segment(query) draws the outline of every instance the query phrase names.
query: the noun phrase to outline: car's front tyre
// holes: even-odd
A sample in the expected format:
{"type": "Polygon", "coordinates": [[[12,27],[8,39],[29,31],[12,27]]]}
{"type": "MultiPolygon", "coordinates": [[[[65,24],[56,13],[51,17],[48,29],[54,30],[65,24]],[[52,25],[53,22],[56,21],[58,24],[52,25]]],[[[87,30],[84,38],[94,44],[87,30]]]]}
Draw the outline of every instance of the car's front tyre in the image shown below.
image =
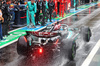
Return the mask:
{"type": "Polygon", "coordinates": [[[90,28],[86,26],[83,26],[81,29],[81,33],[83,37],[83,40],[87,42],[89,42],[92,34],[90,28]]]}
{"type": "Polygon", "coordinates": [[[17,53],[20,55],[27,56],[27,41],[26,36],[22,36],[18,39],[17,44],[17,53]]]}

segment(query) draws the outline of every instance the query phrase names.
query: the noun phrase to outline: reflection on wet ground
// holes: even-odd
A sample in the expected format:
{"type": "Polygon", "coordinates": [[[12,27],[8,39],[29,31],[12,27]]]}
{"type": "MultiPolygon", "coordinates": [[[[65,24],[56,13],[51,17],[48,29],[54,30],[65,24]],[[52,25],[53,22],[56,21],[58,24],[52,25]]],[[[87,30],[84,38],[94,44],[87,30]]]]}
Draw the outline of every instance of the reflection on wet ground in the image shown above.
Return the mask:
{"type": "MultiPolygon", "coordinates": [[[[94,26],[97,26],[99,22],[100,14],[97,15],[97,16],[91,19],[86,23],[85,22],[82,24],[90,26],[92,30],[93,35],[91,41],[89,43],[85,43],[87,45],[84,45],[84,42],[81,44],[80,43],[80,47],[77,51],[77,54],[75,60],[70,62],[67,60],[64,59],[66,58],[61,59],[63,58],[59,58],[55,60],[52,60],[52,62],[48,61],[50,62],[44,62],[47,60],[43,59],[40,63],[40,61],[34,61],[33,58],[26,58],[22,56],[20,56],[17,54],[16,47],[16,43],[14,43],[4,48],[0,49],[0,66],[80,66],[86,57],[87,55],[93,47],[98,40],[100,38],[96,38],[99,34],[100,33],[96,30],[95,29],[99,28],[94,26]],[[96,36],[94,33],[95,31],[97,34],[96,36]],[[95,38],[97,39],[94,39],[95,38]]],[[[77,13],[77,14],[67,18],[64,20],[62,20],[62,23],[66,24],[70,26],[75,26],[74,22],[75,23],[78,23],[78,21],[81,21],[84,22],[80,19],[82,19],[88,15],[89,14],[90,14],[95,10],[100,7],[100,6],[96,6],[98,5],[95,6],[90,8],[79,13],[77,13]]],[[[78,25],[80,24],[75,24],[78,25]]]]}
{"type": "Polygon", "coordinates": [[[62,20],[62,23],[69,25],[69,26],[73,24],[77,21],[78,21],[83,18],[89,14],[93,13],[92,12],[98,8],[100,8],[100,6],[96,5],[97,6],[90,7],[90,8],[83,11],[72,16],[67,18],[64,20],[62,20]]]}

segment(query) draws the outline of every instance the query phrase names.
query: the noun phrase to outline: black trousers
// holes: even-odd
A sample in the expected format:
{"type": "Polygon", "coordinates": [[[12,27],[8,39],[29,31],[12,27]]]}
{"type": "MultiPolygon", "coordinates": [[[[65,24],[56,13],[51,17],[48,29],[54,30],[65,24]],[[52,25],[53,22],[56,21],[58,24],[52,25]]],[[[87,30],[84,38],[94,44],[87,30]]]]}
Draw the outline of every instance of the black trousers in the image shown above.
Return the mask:
{"type": "Polygon", "coordinates": [[[60,2],[57,2],[58,12],[59,15],[59,10],[60,2]]]}
{"type": "Polygon", "coordinates": [[[51,19],[52,15],[51,17],[53,10],[51,9],[49,9],[50,19],[50,21],[51,23],[51,19]]]}
{"type": "Polygon", "coordinates": [[[4,30],[2,30],[3,34],[3,36],[8,35],[8,32],[9,28],[8,24],[3,24],[2,28],[3,27],[2,29],[4,30]]]}
{"type": "Polygon", "coordinates": [[[4,17],[4,22],[2,26],[3,28],[2,27],[3,36],[8,35],[9,25],[9,21],[7,21],[8,17],[7,15],[2,16],[4,17]]]}
{"type": "Polygon", "coordinates": [[[45,11],[41,11],[43,12],[43,20],[42,25],[45,25],[45,21],[46,13],[45,11]]]}
{"type": "Polygon", "coordinates": [[[41,12],[37,11],[35,19],[35,23],[38,24],[39,18],[39,13],[41,12]]]}

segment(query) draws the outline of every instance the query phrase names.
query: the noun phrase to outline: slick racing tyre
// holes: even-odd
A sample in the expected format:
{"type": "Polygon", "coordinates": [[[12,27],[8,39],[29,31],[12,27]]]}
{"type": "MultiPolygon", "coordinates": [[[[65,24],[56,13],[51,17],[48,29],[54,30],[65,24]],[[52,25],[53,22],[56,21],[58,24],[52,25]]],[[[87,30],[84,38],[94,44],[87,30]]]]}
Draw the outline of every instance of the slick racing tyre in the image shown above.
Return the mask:
{"type": "Polygon", "coordinates": [[[83,37],[83,40],[87,42],[89,42],[91,37],[91,31],[89,27],[85,26],[84,25],[81,29],[81,33],[83,37]]]}
{"type": "Polygon", "coordinates": [[[27,40],[25,36],[21,36],[18,40],[17,45],[17,53],[20,55],[27,56],[27,40]]]}
{"type": "Polygon", "coordinates": [[[72,41],[74,42],[72,42],[69,44],[68,55],[68,59],[71,61],[73,61],[75,57],[76,53],[76,42],[72,41]]]}

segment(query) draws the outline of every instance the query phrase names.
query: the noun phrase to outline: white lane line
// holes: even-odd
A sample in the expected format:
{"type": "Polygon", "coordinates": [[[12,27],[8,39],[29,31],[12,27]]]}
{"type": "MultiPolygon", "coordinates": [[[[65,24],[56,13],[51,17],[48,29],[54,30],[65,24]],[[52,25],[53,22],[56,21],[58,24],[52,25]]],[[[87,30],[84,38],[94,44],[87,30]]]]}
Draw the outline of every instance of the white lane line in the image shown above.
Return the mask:
{"type": "Polygon", "coordinates": [[[100,47],[100,40],[99,40],[90,53],[85,60],[81,66],[89,66],[89,65],[93,58],[96,53],[100,47]]]}
{"type": "MultiPolygon", "coordinates": [[[[0,49],[9,45],[17,41],[19,39],[15,40],[2,46],[0,46],[0,49]]],[[[58,21],[61,21],[65,19],[74,15],[87,9],[89,9],[87,8],[85,9],[84,9],[80,11],[69,16],[58,21]]],[[[24,28],[22,27],[8,32],[9,33],[19,29],[24,28]]],[[[46,28],[46,26],[42,28],[36,31],[39,31],[45,28],[46,28]]],[[[98,4],[99,3],[96,4],[89,7],[89,8],[92,7],[98,4]]],[[[57,22],[57,21],[53,23],[51,24],[53,24],[57,22]]]]}

